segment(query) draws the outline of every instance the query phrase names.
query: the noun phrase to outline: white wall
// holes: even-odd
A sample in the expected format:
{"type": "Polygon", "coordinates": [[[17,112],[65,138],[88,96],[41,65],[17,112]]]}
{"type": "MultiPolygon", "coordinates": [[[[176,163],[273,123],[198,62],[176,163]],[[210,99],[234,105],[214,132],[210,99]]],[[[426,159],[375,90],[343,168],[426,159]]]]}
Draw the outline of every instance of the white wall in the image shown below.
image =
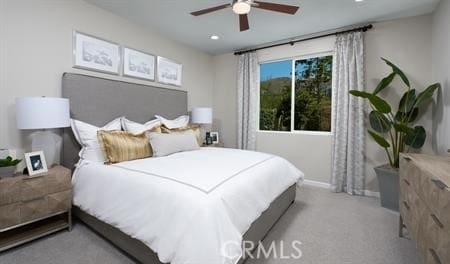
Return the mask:
{"type": "Polygon", "coordinates": [[[214,79],[214,92],[213,96],[214,116],[213,129],[220,132],[220,139],[226,146],[235,148],[237,145],[237,93],[236,89],[237,77],[237,57],[232,54],[226,54],[213,57],[214,79]]]}
{"type": "MultiPolygon", "coordinates": [[[[380,81],[380,77],[384,77],[391,69],[381,61],[380,57],[384,57],[390,60],[403,70],[407,75],[410,80],[412,87],[420,91],[424,89],[432,83],[431,72],[431,15],[421,16],[396,20],[375,24],[373,30],[368,31],[366,38],[366,68],[367,90],[372,91],[380,81]]],[[[372,167],[386,163],[385,154],[373,140],[367,136],[366,145],[366,161],[367,189],[372,190],[378,190],[378,184],[372,167]]],[[[428,136],[426,142],[421,151],[424,153],[433,153],[432,148],[432,110],[430,105],[426,110],[426,114],[421,116],[417,123],[425,127],[428,136]]],[[[395,109],[406,88],[398,77],[392,84],[389,90],[380,94],[386,97],[395,109]]]]}
{"type": "Polygon", "coordinates": [[[24,133],[16,130],[14,103],[15,98],[19,96],[61,96],[61,77],[63,72],[73,72],[154,85],[154,83],[129,78],[91,72],[72,68],[72,31],[77,30],[103,38],[157,55],[164,56],[183,63],[183,89],[188,90],[189,100],[189,107],[198,106],[211,106],[213,99],[213,83],[212,56],[171,40],[150,29],[141,27],[113,14],[80,0],[61,1],[57,0],[0,0],[0,78],[0,147],[27,147],[24,133]]]}
{"type": "MultiPolygon", "coordinates": [[[[263,152],[272,153],[284,157],[305,173],[307,179],[322,182],[328,182],[330,178],[331,158],[331,133],[297,132],[290,133],[261,131],[257,133],[257,150],[263,152]]],[[[292,46],[289,45],[257,51],[259,62],[271,61],[284,58],[300,57],[316,53],[326,53],[333,52],[334,48],[335,37],[329,37],[298,43],[292,46]]]]}
{"type": "Polygon", "coordinates": [[[450,148],[450,0],[441,0],[441,1],[433,16],[432,31],[432,69],[433,79],[440,82],[442,85],[442,92],[438,104],[435,108],[435,122],[433,128],[433,130],[437,131],[433,147],[439,153],[446,153],[450,148]]]}
{"type": "MultiPolygon", "coordinates": [[[[383,56],[391,60],[404,70],[411,80],[413,86],[420,90],[431,83],[431,16],[427,15],[378,23],[374,23],[374,28],[366,33],[366,66],[367,90],[372,91],[381,78],[385,76],[390,70],[379,58],[383,56]]],[[[307,180],[329,182],[331,170],[331,136],[325,134],[299,133],[295,134],[259,132],[257,136],[257,150],[268,152],[285,157],[305,172],[307,180]]],[[[226,98],[214,101],[215,114],[224,117],[221,121],[223,127],[235,127],[237,112],[231,113],[231,109],[225,106],[236,104],[231,99],[236,100],[236,85],[231,86],[232,82],[236,80],[236,71],[221,71],[226,65],[231,66],[237,64],[237,57],[233,53],[214,57],[215,77],[229,84],[225,86],[215,85],[214,92],[233,94],[226,98]],[[221,114],[222,109],[227,109],[227,115],[221,114]],[[226,88],[230,90],[223,91],[226,88]]],[[[263,60],[277,59],[317,52],[321,52],[333,49],[333,38],[298,43],[294,46],[285,46],[263,50],[258,53],[259,58],[263,60]]],[[[367,166],[366,170],[367,176],[367,189],[376,192],[378,188],[373,168],[374,166],[386,163],[384,152],[368,138],[366,153],[367,166]]],[[[403,87],[397,79],[387,95],[390,101],[397,102],[403,87]]],[[[425,126],[429,135],[432,131],[431,111],[418,121],[425,126]]],[[[422,151],[428,153],[432,152],[430,136],[422,151]]],[[[226,134],[222,137],[236,139],[226,134]]]]}

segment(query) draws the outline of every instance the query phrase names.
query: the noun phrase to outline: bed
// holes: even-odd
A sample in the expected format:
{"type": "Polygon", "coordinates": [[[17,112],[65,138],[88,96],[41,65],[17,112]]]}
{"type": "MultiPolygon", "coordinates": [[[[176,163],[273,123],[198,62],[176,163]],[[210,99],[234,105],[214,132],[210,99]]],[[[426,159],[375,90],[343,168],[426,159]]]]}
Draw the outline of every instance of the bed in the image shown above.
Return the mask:
{"type": "MultiPolygon", "coordinates": [[[[262,239],[295,199],[296,183],[304,175],[282,158],[268,154],[230,149],[202,148],[195,151],[178,153],[165,157],[132,161],[109,165],[87,162],[79,162],[73,174],[74,200],[74,213],[80,220],[138,261],[144,263],[233,263],[245,261],[239,246],[243,240],[256,242],[262,239]]],[[[71,100],[71,117],[99,126],[121,115],[142,123],[157,114],[173,118],[187,113],[187,93],[183,91],[166,89],[76,74],[64,73],[62,81],[62,96],[71,100]]],[[[72,169],[77,164],[79,148],[70,129],[64,129],[62,165],[72,169]]]]}

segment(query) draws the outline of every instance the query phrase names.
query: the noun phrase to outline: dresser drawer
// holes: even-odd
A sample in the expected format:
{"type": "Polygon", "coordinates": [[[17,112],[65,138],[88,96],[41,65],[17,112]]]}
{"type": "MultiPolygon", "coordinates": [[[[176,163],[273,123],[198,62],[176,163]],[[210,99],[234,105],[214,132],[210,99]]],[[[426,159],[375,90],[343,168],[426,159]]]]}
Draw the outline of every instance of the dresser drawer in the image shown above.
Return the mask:
{"type": "Polygon", "coordinates": [[[17,202],[21,200],[21,182],[11,178],[4,178],[0,180],[0,205],[9,204],[17,202]]]}
{"type": "Polygon", "coordinates": [[[431,248],[425,252],[424,259],[424,264],[445,264],[449,262],[443,262],[443,260],[441,260],[438,254],[431,248]]]}
{"type": "Polygon", "coordinates": [[[71,206],[72,201],[71,190],[66,190],[68,191],[65,191],[48,195],[48,210],[50,214],[68,210],[71,206]]]}
{"type": "Polygon", "coordinates": [[[449,255],[450,251],[450,234],[445,231],[443,225],[438,217],[432,213],[428,213],[430,214],[425,214],[426,220],[424,223],[427,227],[427,237],[426,239],[428,247],[427,250],[433,252],[438,256],[442,263],[450,263],[449,255]]]}
{"type": "Polygon", "coordinates": [[[438,179],[432,175],[425,171],[422,171],[423,178],[422,181],[422,192],[419,193],[420,198],[424,201],[432,212],[441,220],[442,224],[444,224],[444,228],[447,233],[450,233],[450,189],[438,179]]]}
{"type": "Polygon", "coordinates": [[[21,221],[22,223],[31,221],[46,216],[48,213],[48,202],[47,196],[46,196],[32,200],[24,202],[22,202],[20,210],[20,215],[21,221]]]}
{"type": "Polygon", "coordinates": [[[24,201],[28,201],[33,200],[37,198],[45,196],[47,193],[46,179],[45,176],[39,176],[37,177],[24,177],[22,181],[21,182],[21,200],[24,201]]]}
{"type": "Polygon", "coordinates": [[[2,229],[19,224],[20,222],[20,213],[21,203],[19,202],[15,203],[6,205],[0,205],[0,229],[2,229]]]}
{"type": "Polygon", "coordinates": [[[400,167],[399,174],[401,179],[405,179],[409,181],[412,181],[413,175],[412,175],[416,170],[414,163],[411,158],[405,155],[401,155],[400,162],[400,167]]]}

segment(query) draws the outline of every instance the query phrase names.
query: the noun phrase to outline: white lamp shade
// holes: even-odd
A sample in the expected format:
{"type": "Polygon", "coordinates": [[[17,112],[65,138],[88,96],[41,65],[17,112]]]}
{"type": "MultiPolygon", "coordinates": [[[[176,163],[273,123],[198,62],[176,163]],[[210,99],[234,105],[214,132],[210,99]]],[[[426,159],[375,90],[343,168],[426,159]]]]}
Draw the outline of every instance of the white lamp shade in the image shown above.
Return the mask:
{"type": "Polygon", "coordinates": [[[196,107],[198,108],[193,108],[191,112],[191,122],[195,124],[211,124],[212,122],[212,108],[204,107],[196,107]]]}
{"type": "Polygon", "coordinates": [[[16,111],[17,129],[45,129],[66,127],[70,126],[70,111],[69,100],[65,98],[43,97],[21,97],[16,99],[16,111]]]}

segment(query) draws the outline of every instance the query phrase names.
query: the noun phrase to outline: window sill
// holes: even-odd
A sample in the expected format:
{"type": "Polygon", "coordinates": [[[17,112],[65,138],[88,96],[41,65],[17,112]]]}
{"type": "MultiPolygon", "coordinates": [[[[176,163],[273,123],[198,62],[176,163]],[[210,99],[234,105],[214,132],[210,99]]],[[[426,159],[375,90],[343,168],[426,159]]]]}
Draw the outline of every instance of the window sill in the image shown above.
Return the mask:
{"type": "Polygon", "coordinates": [[[268,134],[283,134],[302,135],[311,135],[326,136],[330,136],[334,133],[330,132],[316,131],[275,131],[261,130],[257,130],[257,133],[268,134]]]}

